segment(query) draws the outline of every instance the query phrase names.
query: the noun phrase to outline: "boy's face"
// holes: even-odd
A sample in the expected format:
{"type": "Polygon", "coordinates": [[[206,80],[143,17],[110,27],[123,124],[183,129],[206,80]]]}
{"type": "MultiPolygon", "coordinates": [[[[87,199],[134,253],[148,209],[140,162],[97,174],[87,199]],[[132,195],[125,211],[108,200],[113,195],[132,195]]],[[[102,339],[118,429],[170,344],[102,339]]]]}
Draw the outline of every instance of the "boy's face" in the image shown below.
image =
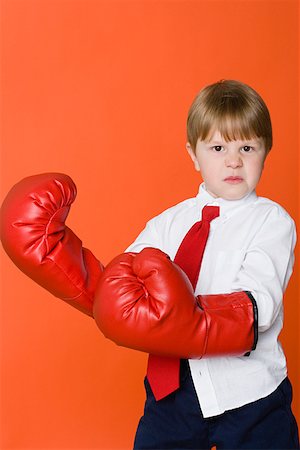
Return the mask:
{"type": "Polygon", "coordinates": [[[202,141],[198,139],[195,152],[192,149],[189,143],[187,143],[187,149],[194,163],[196,170],[201,172],[202,177],[205,183],[206,189],[212,196],[216,198],[220,197],[229,200],[238,200],[254,190],[261,176],[264,164],[266,153],[263,142],[261,138],[253,138],[249,140],[238,140],[226,142],[217,130],[209,141],[202,141]]]}

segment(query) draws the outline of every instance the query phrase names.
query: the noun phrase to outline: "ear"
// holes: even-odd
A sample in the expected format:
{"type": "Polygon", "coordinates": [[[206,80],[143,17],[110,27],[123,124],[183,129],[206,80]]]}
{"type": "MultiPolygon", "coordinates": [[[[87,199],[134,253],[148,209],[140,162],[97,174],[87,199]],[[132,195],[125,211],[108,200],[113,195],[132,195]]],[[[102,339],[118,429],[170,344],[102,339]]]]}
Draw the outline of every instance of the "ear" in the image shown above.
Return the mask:
{"type": "Polygon", "coordinates": [[[199,163],[194,150],[189,142],[186,143],[186,148],[188,152],[188,153],[192,160],[194,164],[195,169],[196,171],[200,171],[200,168],[199,163]]]}

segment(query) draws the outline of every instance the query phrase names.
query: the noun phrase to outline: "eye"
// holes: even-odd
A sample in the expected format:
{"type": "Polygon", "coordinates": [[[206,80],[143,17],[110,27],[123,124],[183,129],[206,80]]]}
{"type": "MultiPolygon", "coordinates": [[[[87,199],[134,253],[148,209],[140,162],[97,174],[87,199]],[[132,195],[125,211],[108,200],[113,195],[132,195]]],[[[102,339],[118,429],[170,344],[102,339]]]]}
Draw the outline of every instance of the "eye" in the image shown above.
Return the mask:
{"type": "Polygon", "coordinates": [[[223,150],[223,146],[218,146],[220,145],[217,146],[213,146],[212,149],[217,152],[221,152],[223,150]]]}
{"type": "Polygon", "coordinates": [[[253,149],[253,147],[249,146],[243,146],[241,149],[242,151],[247,153],[252,151],[253,149]]]}

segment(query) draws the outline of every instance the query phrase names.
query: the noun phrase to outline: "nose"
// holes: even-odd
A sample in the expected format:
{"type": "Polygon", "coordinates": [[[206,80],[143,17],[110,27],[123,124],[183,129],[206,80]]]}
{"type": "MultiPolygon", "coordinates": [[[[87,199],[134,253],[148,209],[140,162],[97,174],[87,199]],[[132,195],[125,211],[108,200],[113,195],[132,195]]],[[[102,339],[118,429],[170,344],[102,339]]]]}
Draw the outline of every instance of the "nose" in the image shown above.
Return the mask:
{"type": "Polygon", "coordinates": [[[235,168],[233,169],[237,168],[242,167],[243,163],[241,158],[240,155],[227,155],[226,159],[225,160],[226,167],[235,168]]]}

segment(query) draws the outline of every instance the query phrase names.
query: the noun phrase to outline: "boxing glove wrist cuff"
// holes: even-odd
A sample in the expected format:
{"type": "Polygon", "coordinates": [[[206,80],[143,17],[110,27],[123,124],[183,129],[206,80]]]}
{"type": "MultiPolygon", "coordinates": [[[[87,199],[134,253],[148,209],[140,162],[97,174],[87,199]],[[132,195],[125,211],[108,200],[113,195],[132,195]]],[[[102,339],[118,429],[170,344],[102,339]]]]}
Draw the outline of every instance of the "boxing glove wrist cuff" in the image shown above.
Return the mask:
{"type": "MultiPolygon", "coordinates": [[[[254,336],[253,345],[251,351],[252,351],[256,349],[258,338],[258,309],[257,304],[255,299],[250,291],[245,291],[246,295],[248,296],[252,303],[253,309],[253,320],[254,318],[253,326],[253,330],[254,336]]],[[[243,356],[250,356],[250,352],[251,353],[250,351],[243,356]]]]}
{"type": "Polygon", "coordinates": [[[258,333],[258,315],[256,302],[250,291],[235,291],[235,292],[223,294],[215,294],[199,295],[197,299],[200,307],[203,311],[207,324],[206,337],[206,341],[203,352],[203,357],[226,355],[246,355],[256,348],[258,333]]]}

